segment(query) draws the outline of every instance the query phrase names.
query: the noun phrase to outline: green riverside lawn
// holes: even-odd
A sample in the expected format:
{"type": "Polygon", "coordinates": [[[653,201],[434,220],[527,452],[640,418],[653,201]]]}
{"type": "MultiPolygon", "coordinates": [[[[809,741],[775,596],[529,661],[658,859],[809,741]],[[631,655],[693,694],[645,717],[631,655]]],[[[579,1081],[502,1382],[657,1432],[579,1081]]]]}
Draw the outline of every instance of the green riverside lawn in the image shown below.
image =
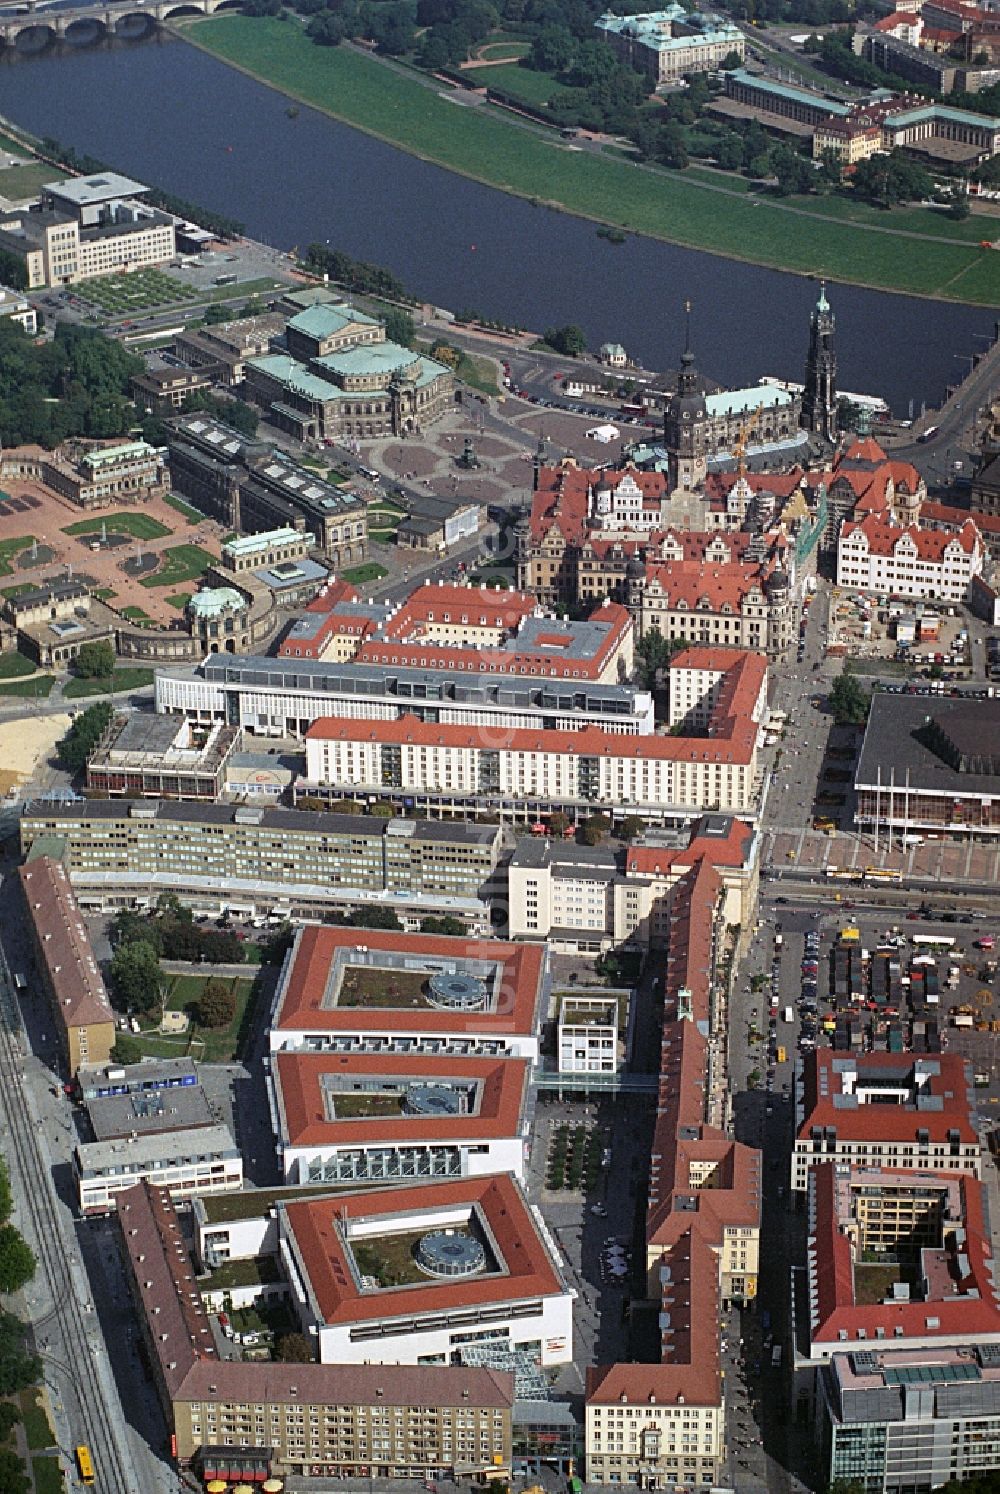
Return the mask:
{"type": "MultiPolygon", "coordinates": [[[[896,228],[895,214],[871,214],[871,225],[845,222],[837,206],[824,218],[822,203],[798,213],[776,202],[750,196],[737,185],[732,193],[708,190],[704,173],[689,179],[641,170],[633,163],[578,150],[480,107],[462,105],[419,81],[347,47],[326,48],[313,45],[297,22],[226,15],[184,25],[185,36],[222,59],[352,125],[453,170],[530,199],[656,237],[756,263],[896,291],[985,304],[1000,301],[1000,253],[971,244],[942,242],[937,221],[926,238],[914,237],[913,215],[907,213],[902,234],[883,231],[896,228]]],[[[955,223],[955,239],[965,239],[969,227],[955,223]]]]}

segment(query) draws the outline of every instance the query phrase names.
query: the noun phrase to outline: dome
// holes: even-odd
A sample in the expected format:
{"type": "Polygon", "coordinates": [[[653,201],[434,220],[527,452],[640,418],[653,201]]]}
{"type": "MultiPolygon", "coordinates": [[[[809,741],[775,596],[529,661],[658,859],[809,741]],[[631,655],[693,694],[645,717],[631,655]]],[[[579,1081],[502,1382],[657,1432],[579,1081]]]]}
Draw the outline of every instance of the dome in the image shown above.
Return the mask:
{"type": "Polygon", "coordinates": [[[645,580],[645,562],[637,555],[633,555],[627,563],[625,573],[627,581],[645,580]]]}
{"type": "Polygon", "coordinates": [[[787,573],[779,568],[774,571],[766,583],[767,596],[771,597],[779,593],[787,592],[789,587],[789,579],[787,573]]]}
{"type": "Polygon", "coordinates": [[[418,1265],[426,1274],[441,1278],[465,1277],[477,1274],[484,1269],[486,1262],[485,1247],[466,1231],[450,1230],[438,1230],[421,1237],[416,1249],[416,1260],[418,1265]]]}
{"type": "Polygon", "coordinates": [[[223,586],[216,588],[205,588],[193,594],[187,603],[190,614],[197,618],[208,618],[217,617],[223,614],[241,611],[247,609],[247,600],[242,593],[232,587],[223,586]]]}
{"type": "Polygon", "coordinates": [[[450,973],[441,971],[433,975],[428,982],[428,999],[431,1005],[453,1011],[476,1011],[485,1009],[487,1002],[487,992],[486,983],[476,976],[455,972],[450,973]]]}

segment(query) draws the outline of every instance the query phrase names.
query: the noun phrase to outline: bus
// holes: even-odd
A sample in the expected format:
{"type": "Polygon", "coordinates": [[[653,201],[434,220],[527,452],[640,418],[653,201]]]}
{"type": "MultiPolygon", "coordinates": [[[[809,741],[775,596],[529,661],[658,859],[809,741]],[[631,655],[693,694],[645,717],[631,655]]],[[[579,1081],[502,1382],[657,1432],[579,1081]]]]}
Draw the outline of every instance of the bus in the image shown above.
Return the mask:
{"type": "Polygon", "coordinates": [[[95,1484],[95,1477],[92,1459],[89,1448],[84,1444],[78,1444],[75,1449],[76,1462],[80,1481],[85,1485],[89,1486],[95,1484]]]}
{"type": "Polygon", "coordinates": [[[914,934],[911,941],[918,949],[926,952],[937,951],[949,951],[954,949],[956,944],[955,937],[936,934],[914,934]]]}
{"type": "Polygon", "coordinates": [[[916,437],[917,444],[923,444],[929,442],[938,431],[938,426],[932,425],[916,437]]]}

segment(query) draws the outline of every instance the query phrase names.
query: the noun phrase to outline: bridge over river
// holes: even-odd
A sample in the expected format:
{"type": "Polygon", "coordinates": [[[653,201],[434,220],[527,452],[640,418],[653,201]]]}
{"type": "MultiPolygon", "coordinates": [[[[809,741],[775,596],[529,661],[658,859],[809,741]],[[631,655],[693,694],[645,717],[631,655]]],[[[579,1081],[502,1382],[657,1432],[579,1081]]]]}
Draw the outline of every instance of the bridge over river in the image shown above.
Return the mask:
{"type": "Polygon", "coordinates": [[[28,0],[16,13],[0,11],[0,41],[7,46],[17,45],[19,37],[41,42],[47,32],[51,40],[59,39],[82,44],[115,34],[136,36],[143,29],[150,30],[175,17],[198,14],[211,15],[220,10],[241,8],[242,0],[105,0],[101,3],[83,4],[68,7],[46,6],[43,0],[28,0]]]}

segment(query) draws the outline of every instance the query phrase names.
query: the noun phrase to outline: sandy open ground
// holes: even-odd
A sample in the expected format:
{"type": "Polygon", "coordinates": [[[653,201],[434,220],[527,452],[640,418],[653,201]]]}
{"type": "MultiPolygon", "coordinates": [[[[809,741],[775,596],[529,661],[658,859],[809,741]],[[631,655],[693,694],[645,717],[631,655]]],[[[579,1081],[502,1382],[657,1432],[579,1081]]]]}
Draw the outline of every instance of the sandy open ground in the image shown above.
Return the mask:
{"type": "Polygon", "coordinates": [[[4,764],[0,772],[0,791],[6,793],[10,787],[32,780],[38,765],[48,759],[53,752],[56,744],[65,735],[72,718],[67,714],[53,714],[0,722],[0,763],[4,764]]]}

